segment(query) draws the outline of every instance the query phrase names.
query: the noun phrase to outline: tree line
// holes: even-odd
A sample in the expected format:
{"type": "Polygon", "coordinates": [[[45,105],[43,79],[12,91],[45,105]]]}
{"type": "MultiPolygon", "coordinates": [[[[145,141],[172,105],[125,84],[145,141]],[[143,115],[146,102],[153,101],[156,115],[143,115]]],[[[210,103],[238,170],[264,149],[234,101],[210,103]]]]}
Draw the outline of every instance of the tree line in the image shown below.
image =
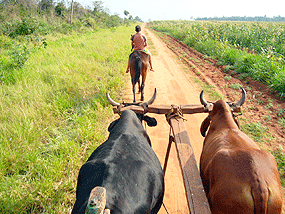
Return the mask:
{"type": "Polygon", "coordinates": [[[59,1],[53,0],[0,0],[0,34],[12,37],[16,37],[18,35],[26,35],[33,34],[36,30],[41,34],[47,34],[51,30],[65,31],[67,29],[80,29],[84,27],[96,29],[101,28],[106,28],[115,27],[124,24],[128,24],[134,21],[140,21],[142,20],[138,17],[133,18],[128,11],[124,11],[126,17],[122,18],[117,14],[111,15],[108,8],[105,8],[103,1],[94,1],[92,7],[88,6],[85,8],[79,3],[75,1],[69,1],[63,0],[59,1]],[[72,26],[68,26],[68,24],[72,24],[72,26]]]}

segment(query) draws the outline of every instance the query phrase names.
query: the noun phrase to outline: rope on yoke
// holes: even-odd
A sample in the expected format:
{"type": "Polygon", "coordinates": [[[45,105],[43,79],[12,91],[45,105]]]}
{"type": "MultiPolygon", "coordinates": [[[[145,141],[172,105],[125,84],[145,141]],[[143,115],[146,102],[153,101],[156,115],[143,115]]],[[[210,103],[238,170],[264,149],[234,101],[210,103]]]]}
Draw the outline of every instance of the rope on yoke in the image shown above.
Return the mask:
{"type": "Polygon", "coordinates": [[[165,114],[167,122],[170,124],[170,119],[174,117],[182,118],[183,120],[187,120],[183,115],[182,110],[180,106],[172,105],[171,106],[171,110],[167,113],[165,114]]]}

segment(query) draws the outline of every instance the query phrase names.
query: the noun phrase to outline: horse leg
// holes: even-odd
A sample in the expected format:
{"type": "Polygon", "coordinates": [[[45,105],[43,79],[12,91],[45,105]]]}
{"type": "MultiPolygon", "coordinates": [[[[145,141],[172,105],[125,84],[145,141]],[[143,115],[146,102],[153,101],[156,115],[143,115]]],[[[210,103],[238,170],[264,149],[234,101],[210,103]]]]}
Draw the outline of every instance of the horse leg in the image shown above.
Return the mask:
{"type": "Polygon", "coordinates": [[[142,89],[141,90],[140,78],[138,81],[139,93],[140,93],[142,89]]]}
{"type": "Polygon", "coordinates": [[[141,101],[144,101],[144,88],[145,84],[143,83],[141,86],[141,101]]]}
{"type": "Polygon", "coordinates": [[[148,68],[147,63],[143,63],[142,71],[141,76],[141,101],[144,101],[144,90],[145,84],[147,73],[148,68]]]}
{"type": "Polygon", "coordinates": [[[136,82],[135,84],[134,80],[133,78],[132,83],[133,97],[134,97],[133,101],[135,104],[136,100],[136,96],[135,94],[136,92],[136,87],[135,89],[136,82]]]}

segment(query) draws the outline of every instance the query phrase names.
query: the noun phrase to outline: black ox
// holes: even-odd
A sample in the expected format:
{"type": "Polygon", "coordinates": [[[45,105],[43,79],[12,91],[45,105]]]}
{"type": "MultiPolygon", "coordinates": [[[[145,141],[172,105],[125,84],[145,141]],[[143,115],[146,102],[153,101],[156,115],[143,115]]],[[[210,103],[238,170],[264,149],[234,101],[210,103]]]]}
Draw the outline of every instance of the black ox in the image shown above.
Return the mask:
{"type": "MultiPolygon", "coordinates": [[[[149,126],[156,126],[156,119],[143,115],[138,115],[131,110],[124,110],[119,119],[111,123],[108,129],[110,133],[108,140],[101,145],[94,151],[85,164],[81,167],[78,178],[76,197],[76,201],[73,208],[72,214],[79,213],[85,213],[91,190],[96,186],[105,187],[107,194],[106,205],[106,209],[110,209],[112,214],[123,213],[129,214],[134,213],[157,213],[162,204],[164,193],[164,177],[161,165],[156,155],[152,149],[149,137],[142,125],[142,120],[146,120],[149,126]]],[[[107,93],[108,99],[112,105],[120,105],[112,100],[107,93]]],[[[156,91],[151,100],[143,104],[151,104],[154,100],[156,95],[156,91]]]]}

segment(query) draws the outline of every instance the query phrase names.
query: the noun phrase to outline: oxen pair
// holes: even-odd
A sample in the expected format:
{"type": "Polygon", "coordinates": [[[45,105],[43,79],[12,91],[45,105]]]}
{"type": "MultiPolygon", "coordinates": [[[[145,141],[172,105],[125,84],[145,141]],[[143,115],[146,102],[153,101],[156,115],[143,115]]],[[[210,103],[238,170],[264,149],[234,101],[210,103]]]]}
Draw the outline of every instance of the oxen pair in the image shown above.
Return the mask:
{"type": "MultiPolygon", "coordinates": [[[[246,93],[243,89],[241,100],[236,103],[227,103],[222,100],[209,104],[203,97],[203,91],[200,96],[201,103],[208,109],[213,107],[208,116],[201,125],[201,134],[205,137],[200,162],[200,172],[206,194],[213,214],[280,214],[282,210],[282,196],[280,180],[275,159],[270,153],[262,150],[247,135],[240,131],[237,121],[234,119],[233,112],[245,102],[246,93]]],[[[155,125],[153,119],[143,115],[137,115],[128,109],[122,113],[120,118],[109,125],[110,136],[107,141],[97,148],[80,170],[76,195],[77,199],[72,213],[84,213],[86,209],[88,214],[88,201],[91,190],[98,185],[107,189],[107,199],[106,208],[110,209],[112,213],[157,213],[161,206],[164,192],[164,185],[163,172],[159,161],[150,145],[150,140],[141,123],[143,119],[147,121],[149,125],[155,125]]],[[[143,105],[149,105],[154,101],[156,92],[151,100],[143,105]]],[[[119,106],[120,104],[108,98],[112,105],[119,106]]]]}
{"type": "MultiPolygon", "coordinates": [[[[162,205],[164,190],[164,175],[159,161],[156,155],[152,149],[150,139],[142,125],[142,120],[145,120],[149,126],[156,126],[156,120],[145,115],[137,114],[130,110],[122,111],[119,119],[111,123],[108,129],[110,133],[108,140],[101,145],[94,151],[85,164],[81,167],[78,178],[76,197],[77,198],[72,213],[98,213],[97,202],[93,201],[91,206],[88,204],[91,191],[97,186],[104,187],[107,193],[106,208],[111,210],[111,214],[122,213],[130,214],[135,213],[139,214],[146,213],[156,214],[162,205]]],[[[156,95],[156,91],[151,100],[141,105],[147,106],[153,102],[156,95]]],[[[112,105],[119,106],[120,104],[113,101],[107,93],[108,99],[112,105]]]]}
{"type": "Polygon", "coordinates": [[[212,103],[208,103],[203,97],[203,91],[200,96],[201,102],[206,108],[213,104],[213,108],[209,115],[204,121],[201,126],[201,133],[205,138],[202,152],[200,160],[200,172],[206,194],[213,214],[280,214],[282,211],[282,194],[279,175],[276,162],[273,156],[268,152],[260,149],[257,144],[241,131],[233,115],[233,111],[244,103],[246,94],[243,89],[242,97],[240,101],[234,104],[228,103],[222,100],[212,103]],[[206,132],[209,127],[207,135],[206,132]]]}

